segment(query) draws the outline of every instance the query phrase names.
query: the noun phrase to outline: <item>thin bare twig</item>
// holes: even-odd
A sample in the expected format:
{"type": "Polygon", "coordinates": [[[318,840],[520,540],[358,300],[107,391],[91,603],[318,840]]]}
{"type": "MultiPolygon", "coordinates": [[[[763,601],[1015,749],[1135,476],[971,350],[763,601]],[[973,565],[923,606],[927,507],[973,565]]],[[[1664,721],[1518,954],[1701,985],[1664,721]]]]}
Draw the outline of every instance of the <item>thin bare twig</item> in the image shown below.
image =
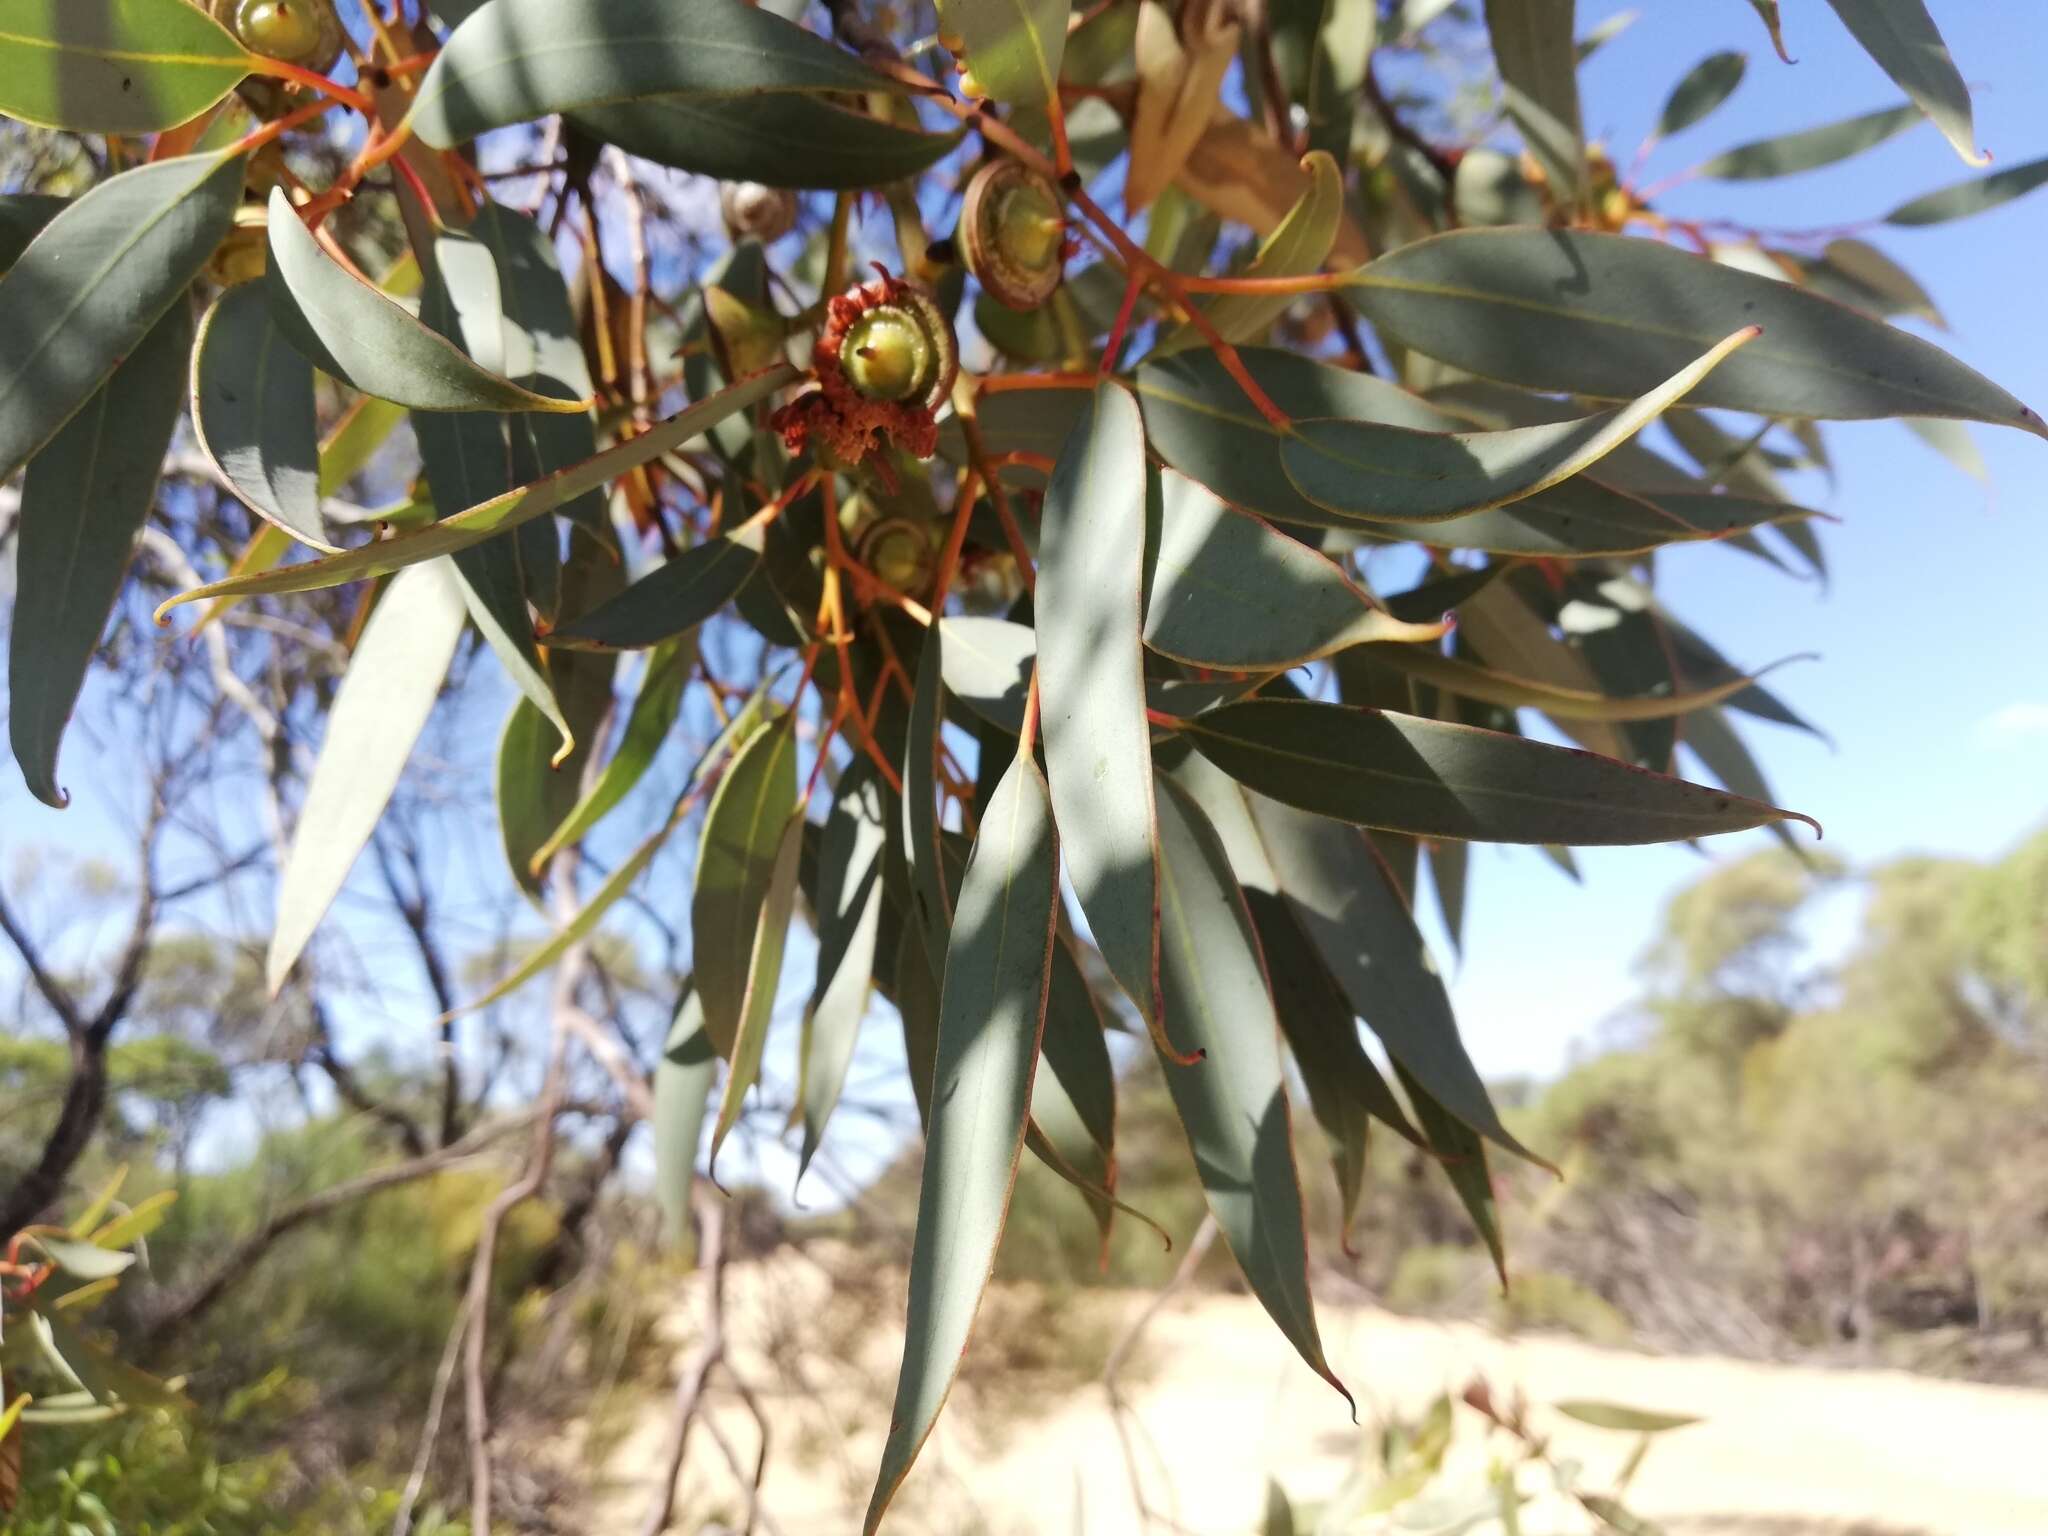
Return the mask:
{"type": "Polygon", "coordinates": [[[1188,1284],[1219,1234],[1214,1213],[1206,1214],[1190,1241],[1172,1277],[1145,1305],[1112,1347],[1100,1375],[1124,1457],[1134,1503],[1146,1530],[1158,1521],[1178,1530],[1178,1522],[1153,1511],[1146,1499],[1141,1471],[1125,1419],[1135,1420],[1135,1414],[1118,1387],[1118,1375],[1150,1324],[1180,1290],[1188,1284]]]}
{"type": "Polygon", "coordinates": [[[425,1485],[445,1409],[446,1398],[455,1372],[471,1315],[469,1300],[465,1295],[450,1330],[436,1373],[416,1453],[391,1530],[391,1536],[409,1536],[414,1512],[425,1485]]]}
{"type": "Polygon", "coordinates": [[[678,1381],[670,1433],[663,1460],[663,1473],[640,1529],[640,1536],[659,1536],[668,1526],[692,1425],[696,1420],[709,1377],[725,1356],[724,1293],[726,1266],[726,1209],[724,1201],[700,1188],[696,1204],[699,1223],[699,1263],[705,1282],[705,1311],[703,1331],[695,1356],[678,1381]]]}

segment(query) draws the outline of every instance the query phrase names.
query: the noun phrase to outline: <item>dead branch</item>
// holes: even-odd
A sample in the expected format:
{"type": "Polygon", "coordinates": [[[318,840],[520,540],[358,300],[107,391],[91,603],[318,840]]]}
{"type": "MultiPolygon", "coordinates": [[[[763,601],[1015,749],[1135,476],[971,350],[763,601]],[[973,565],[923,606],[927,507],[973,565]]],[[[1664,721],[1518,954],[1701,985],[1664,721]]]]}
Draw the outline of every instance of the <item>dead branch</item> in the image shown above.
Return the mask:
{"type": "Polygon", "coordinates": [[[703,1331],[695,1356],[678,1381],[669,1439],[664,1454],[662,1475],[640,1530],[640,1536],[659,1536],[668,1526],[692,1424],[696,1421],[709,1377],[723,1359],[725,1350],[724,1319],[727,1211],[724,1201],[698,1187],[695,1202],[698,1217],[699,1265],[704,1278],[705,1300],[703,1331]]]}

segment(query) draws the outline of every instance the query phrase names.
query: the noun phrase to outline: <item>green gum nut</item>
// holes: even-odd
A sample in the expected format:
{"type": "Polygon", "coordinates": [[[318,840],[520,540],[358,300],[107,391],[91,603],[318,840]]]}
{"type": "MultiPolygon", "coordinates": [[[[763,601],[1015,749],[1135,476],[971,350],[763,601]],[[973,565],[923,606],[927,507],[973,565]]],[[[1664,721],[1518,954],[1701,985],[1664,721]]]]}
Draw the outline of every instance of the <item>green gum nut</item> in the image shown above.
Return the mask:
{"type": "Polygon", "coordinates": [[[995,160],[982,167],[971,180],[963,201],[960,243],[966,265],[990,296],[1009,308],[1022,311],[1040,308],[1058,287],[1063,275],[1065,224],[1057,188],[1045,177],[1014,160],[995,160]]]}

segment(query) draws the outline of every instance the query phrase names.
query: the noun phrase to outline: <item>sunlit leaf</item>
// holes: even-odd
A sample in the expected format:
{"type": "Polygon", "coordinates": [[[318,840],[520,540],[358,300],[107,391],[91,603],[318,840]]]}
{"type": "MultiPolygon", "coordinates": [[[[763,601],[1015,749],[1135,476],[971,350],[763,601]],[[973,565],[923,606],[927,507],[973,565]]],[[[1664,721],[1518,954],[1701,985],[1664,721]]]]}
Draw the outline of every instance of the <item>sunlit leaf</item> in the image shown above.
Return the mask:
{"type": "Polygon", "coordinates": [[[1014,759],[985,814],[961,888],[945,966],[927,1145],[912,1258],[905,1350],[890,1427],[864,1529],[872,1535],[929,1433],[954,1380],[994,1260],[1022,1147],[1045,1013],[1057,902],[1058,847],[1046,785],[1031,757],[1014,759]]]}
{"type": "Polygon", "coordinates": [[[9,643],[8,725],[12,750],[31,792],[48,805],[63,807],[70,797],[56,779],[60,742],[117,598],[155,496],[161,463],[177,424],[193,335],[190,309],[182,302],[174,305],[87,403],[31,461],[22,485],[14,550],[14,601],[9,643]]]}
{"type": "Polygon", "coordinates": [[[583,412],[589,404],[541,395],[479,365],[455,343],[352,274],[326,253],[300,218],[282,188],[272,188],[269,205],[269,262],[264,280],[274,322],[295,348],[323,371],[365,393],[423,412],[514,411],[583,412]]]}
{"type": "Polygon", "coordinates": [[[1722,702],[1751,685],[1752,679],[1740,676],[1698,691],[1616,697],[1525,678],[1443,654],[1427,647],[1394,646],[1386,648],[1379,659],[1386,665],[1464,697],[1511,708],[1532,707],[1561,718],[1618,722],[1668,719],[1722,702]]]}
{"type": "Polygon", "coordinates": [[[1614,1403],[1582,1399],[1558,1402],[1552,1405],[1560,1413],[1579,1422],[1600,1428],[1647,1434],[1663,1433],[1701,1422],[1696,1416],[1656,1412],[1614,1403]]]}
{"type": "Polygon", "coordinates": [[[320,521],[319,462],[313,368],[273,325],[264,286],[247,282],[225,291],[201,323],[192,361],[193,426],[200,445],[250,509],[300,542],[328,553],[336,550],[320,521]]]}
{"type": "Polygon", "coordinates": [[[720,1107],[711,1140],[709,1158],[714,1170],[718,1151],[740,1116],[746,1096],[758,1079],[768,1030],[777,998],[782,962],[793,912],[805,820],[800,813],[790,814],[779,832],[746,958],[745,984],[720,1107]]]}
{"type": "Polygon", "coordinates": [[[712,796],[700,839],[691,914],[696,989],[702,997],[707,1029],[721,1056],[730,1060],[740,1026],[755,936],[774,871],[779,845],[796,800],[796,743],[789,717],[760,727],[741,745],[712,796]]]}
{"type": "Polygon", "coordinates": [[[1304,1216],[1292,1148],[1291,1118],[1280,1056],[1279,1027],[1256,936],[1223,848],[1201,812],[1179,787],[1166,779],[1158,798],[1161,853],[1161,982],[1175,1029],[1206,1058],[1186,1065],[1162,1054],[1162,1064],[1212,1215],[1253,1292],[1306,1363],[1350,1400],[1324,1357],[1309,1287],[1304,1216]]]}
{"type": "Polygon", "coordinates": [[[1560,205],[1575,206],[1584,196],[1586,172],[1573,27],[1575,0],[1485,0],[1485,18],[1504,89],[1506,110],[1532,155],[1548,177],[1560,205]]]}
{"type": "Polygon", "coordinates": [[[1041,558],[1035,593],[1035,621],[1047,772],[1064,850],[1065,867],[1108,968],[1155,1032],[1160,1030],[1157,839],[1140,633],[1148,483],[1143,423],[1133,396],[1115,383],[1103,383],[1061,452],[1041,513],[1041,558]]]}
{"type": "Polygon", "coordinates": [[[1979,166],[1989,161],[1976,146],[1969,92],[1923,0],[1827,0],[1860,45],[1927,114],[1966,162],[1979,166]]]}
{"type": "Polygon", "coordinates": [[[1183,722],[1182,731],[1198,749],[1250,789],[1319,815],[1421,836],[1497,842],[1621,844],[1679,840],[1802,818],[1793,813],[1579,751],[1419,717],[1305,701],[1255,699],[1223,706],[1183,722]]]}
{"type": "Polygon", "coordinates": [[[654,1192],[669,1242],[681,1243],[689,1231],[689,1204],[697,1157],[719,1057],[704,1028],[702,1006],[694,987],[689,987],[679,1005],[654,1072],[653,1093],[654,1147],[654,1192]]]}
{"type": "Polygon", "coordinates": [[[265,964],[268,985],[278,990],[326,912],[377,824],[435,704],[462,631],[467,612],[452,568],[436,564],[408,572],[385,591],[362,634],[336,695],[279,885],[277,916],[265,964]]]}
{"type": "Polygon", "coordinates": [[[1587,469],[1702,384],[1718,366],[1760,335],[1752,326],[1725,337],[1655,387],[1621,408],[1566,422],[1485,433],[1432,434],[1366,421],[1297,421],[1295,436],[1282,441],[1280,459],[1288,478],[1310,501],[1347,517],[1428,523],[1492,509],[1550,488],[1587,469]]]}
{"type": "Polygon", "coordinates": [[[620,743],[594,783],[533,854],[533,867],[537,869],[562,848],[574,845],[641,782],[680,711],[684,694],[697,663],[695,640],[687,637],[661,645],[650,653],[620,743]]]}
{"type": "Polygon", "coordinates": [[[735,0],[494,0],[459,25],[423,80],[411,116],[414,131],[431,147],[448,150],[489,130],[546,116],[653,97],[739,98],[764,92],[860,92],[902,88],[823,39],[761,8],[735,0]]]}
{"type": "Polygon", "coordinates": [[[1706,377],[1686,402],[1788,417],[1943,416],[1996,422],[2047,436],[2039,417],[1997,386],[1926,342],[1793,286],[1744,273],[1658,243],[1591,232],[1476,229],[1426,239],[1389,254],[1356,273],[1351,293],[1373,322],[1409,347],[1488,378],[1525,387],[1613,399],[1632,398],[1683,367],[1727,334],[1730,323],[1760,324],[1764,334],[1706,377]]]}
{"type": "MultiPolygon", "coordinates": [[[[1242,275],[1257,278],[1279,278],[1309,275],[1319,270],[1330,256],[1343,214],[1343,186],[1336,162],[1326,152],[1313,151],[1301,161],[1311,184],[1278,227],[1261,243],[1255,259],[1242,275]]],[[[1229,343],[1260,339],[1275,320],[1295,300],[1289,295],[1225,294],[1208,301],[1203,307],[1211,329],[1229,343]]],[[[1157,344],[1151,355],[1154,361],[1189,347],[1207,345],[1204,333],[1189,321],[1157,344]]]]}
{"type": "Polygon", "coordinates": [[[11,0],[0,12],[0,113],[39,127],[98,134],[142,134],[173,128],[194,118],[224,97],[259,64],[222,25],[189,0],[11,0]]]}
{"type": "Polygon", "coordinates": [[[465,549],[571,503],[619,475],[690,441],[718,422],[766,397],[796,376],[793,367],[780,365],[749,377],[579,464],[450,516],[416,532],[323,559],[234,580],[212,583],[178,595],[159,608],[159,616],[177,605],[223,595],[247,595],[318,590],[392,572],[465,549]]]}
{"type": "Polygon", "coordinates": [[[867,1006],[878,943],[882,904],[882,857],[887,838],[887,789],[866,758],[856,758],[838,786],[820,846],[816,907],[818,950],[815,985],[804,1019],[799,1090],[803,1133],[798,1178],[815,1154],[840,1095],[867,1006]]]}
{"type": "Polygon", "coordinates": [[[1445,1108],[1403,1063],[1396,1059],[1394,1067],[1428,1147],[1433,1152],[1485,1246],[1504,1288],[1507,1284],[1506,1255],[1485,1144],[1471,1126],[1445,1108]]]}
{"type": "Polygon", "coordinates": [[[909,880],[910,928],[920,940],[933,982],[943,980],[951,919],[950,895],[943,873],[936,759],[943,706],[942,694],[946,631],[934,626],[924,638],[906,724],[901,775],[903,790],[898,833],[909,880]]]}
{"type": "Polygon", "coordinates": [[[1440,623],[1405,624],[1377,606],[1327,557],[1249,515],[1232,510],[1197,482],[1169,469],[1161,475],[1161,523],[1145,615],[1144,638],[1149,649],[1194,665],[1247,671],[1289,668],[1362,642],[1433,640],[1443,631],[1440,623]]]}
{"type": "Polygon", "coordinates": [[[242,190],[243,158],[202,155],[159,161],[110,177],[57,213],[0,280],[0,481],[5,481],[63,426],[181,296],[229,229],[242,190]]]}

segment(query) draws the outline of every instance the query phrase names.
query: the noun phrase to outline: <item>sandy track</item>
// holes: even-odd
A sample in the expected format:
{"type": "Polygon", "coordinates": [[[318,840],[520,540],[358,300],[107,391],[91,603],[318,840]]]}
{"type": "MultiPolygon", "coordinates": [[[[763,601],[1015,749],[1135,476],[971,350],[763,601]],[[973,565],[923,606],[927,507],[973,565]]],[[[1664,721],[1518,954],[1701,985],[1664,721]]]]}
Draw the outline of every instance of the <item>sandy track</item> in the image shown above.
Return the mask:
{"type": "MultiPolygon", "coordinates": [[[[1537,1404],[1586,1397],[1700,1417],[1704,1422],[1662,1438],[1637,1477],[1629,1504],[1679,1536],[2048,1536],[2048,1394],[1874,1372],[1778,1366],[1708,1357],[1653,1357],[1555,1339],[1504,1339],[1478,1326],[1402,1319],[1371,1308],[1321,1308],[1331,1362],[1357,1394],[1366,1426],[1388,1412],[1414,1414],[1436,1394],[1483,1375],[1501,1398],[1520,1388],[1537,1404]]],[[[1255,1302],[1246,1297],[1205,1295],[1178,1300],[1155,1319],[1147,1339],[1148,1374],[1130,1393],[1155,1457],[1141,1445],[1148,1501],[1197,1536],[1241,1536],[1256,1530],[1267,1477],[1310,1502],[1331,1493],[1362,1445],[1338,1397],[1293,1357],[1255,1302]]],[[[1101,1390],[1089,1387],[1002,1426],[972,1402],[943,1418],[886,1529],[908,1536],[1139,1532],[1127,1466],[1101,1390]]],[[[855,1531],[878,1446],[900,1309],[866,1330],[875,1348],[844,1351],[827,1373],[836,1384],[772,1397],[776,1439],[762,1505],[784,1536],[855,1531]]],[[[647,1402],[606,1457],[599,1530],[637,1526],[666,1429],[664,1404],[647,1402]]],[[[746,1342],[828,1305],[810,1282],[762,1285],[736,1272],[729,1326],[742,1365],[759,1385],[776,1377],[746,1342]]],[[[711,1440],[694,1440],[674,1530],[694,1533],[745,1508],[711,1440]]],[[[1600,1488],[1627,1453],[1631,1440],[1545,1416],[1559,1454],[1584,1460],[1588,1486],[1600,1488]]],[[[729,1393],[714,1404],[715,1421],[747,1460],[756,1436],[729,1393]]],[[[1095,1294],[1110,1329],[1136,1313],[1146,1298],[1095,1294]]],[[[1467,1417],[1453,1457],[1481,1466],[1486,1444],[1467,1417]]],[[[692,1325],[686,1314],[671,1320],[680,1358],[687,1355],[692,1325]]],[[[1532,1509],[1530,1531],[1558,1529],[1532,1509]]]]}

